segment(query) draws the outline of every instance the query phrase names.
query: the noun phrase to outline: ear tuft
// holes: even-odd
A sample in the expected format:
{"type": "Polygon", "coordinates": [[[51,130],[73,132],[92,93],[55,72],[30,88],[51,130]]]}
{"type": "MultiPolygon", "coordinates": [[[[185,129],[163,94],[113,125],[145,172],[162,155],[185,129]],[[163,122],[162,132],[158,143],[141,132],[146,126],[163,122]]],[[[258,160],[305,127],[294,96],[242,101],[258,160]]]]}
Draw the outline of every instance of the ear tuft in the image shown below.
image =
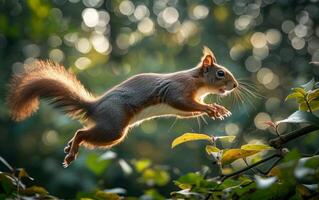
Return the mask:
{"type": "Polygon", "coordinates": [[[210,56],[214,57],[214,55],[212,51],[206,46],[203,46],[203,55],[212,55],[210,56]]]}
{"type": "Polygon", "coordinates": [[[203,49],[202,65],[204,67],[208,67],[213,66],[213,64],[216,60],[216,59],[213,53],[208,47],[204,46],[203,49]]]}

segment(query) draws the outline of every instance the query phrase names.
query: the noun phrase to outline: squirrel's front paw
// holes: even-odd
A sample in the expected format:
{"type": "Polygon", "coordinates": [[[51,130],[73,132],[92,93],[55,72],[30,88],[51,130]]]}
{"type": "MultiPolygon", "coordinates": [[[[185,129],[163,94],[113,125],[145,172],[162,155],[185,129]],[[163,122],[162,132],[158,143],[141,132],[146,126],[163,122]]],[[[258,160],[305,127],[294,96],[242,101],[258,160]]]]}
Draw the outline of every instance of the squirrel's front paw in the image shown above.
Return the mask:
{"type": "Polygon", "coordinates": [[[224,119],[224,118],[221,113],[218,112],[217,108],[212,106],[208,106],[205,112],[209,115],[208,116],[212,118],[213,119],[217,119],[215,118],[220,119],[222,119],[220,120],[224,119]]]}
{"type": "Polygon", "coordinates": [[[231,116],[232,113],[227,109],[225,107],[218,104],[214,103],[212,106],[216,108],[219,113],[224,116],[227,117],[231,116]]]}
{"type": "Polygon", "coordinates": [[[231,114],[231,112],[224,107],[220,105],[216,104],[211,104],[208,108],[206,112],[208,115],[214,119],[216,118],[222,120],[224,120],[225,117],[229,117],[231,114]]]}

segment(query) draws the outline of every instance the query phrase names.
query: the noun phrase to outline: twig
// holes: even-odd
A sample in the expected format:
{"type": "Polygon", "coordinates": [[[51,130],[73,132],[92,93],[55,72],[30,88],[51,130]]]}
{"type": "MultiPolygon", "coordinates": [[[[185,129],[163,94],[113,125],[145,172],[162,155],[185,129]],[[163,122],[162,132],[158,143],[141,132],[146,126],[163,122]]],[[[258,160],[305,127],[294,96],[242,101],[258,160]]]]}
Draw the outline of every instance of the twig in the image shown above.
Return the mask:
{"type": "Polygon", "coordinates": [[[262,164],[276,157],[280,157],[282,156],[278,154],[274,154],[274,155],[267,157],[266,158],[259,161],[242,169],[237,171],[230,174],[224,175],[220,177],[221,182],[222,182],[229,178],[240,174],[261,164],[262,164]]]}
{"type": "Polygon", "coordinates": [[[317,126],[311,125],[291,132],[283,135],[280,136],[282,137],[278,137],[269,141],[270,146],[271,146],[277,149],[281,148],[283,144],[284,144],[299,137],[310,133],[316,130],[319,130],[319,127],[317,126]]]}

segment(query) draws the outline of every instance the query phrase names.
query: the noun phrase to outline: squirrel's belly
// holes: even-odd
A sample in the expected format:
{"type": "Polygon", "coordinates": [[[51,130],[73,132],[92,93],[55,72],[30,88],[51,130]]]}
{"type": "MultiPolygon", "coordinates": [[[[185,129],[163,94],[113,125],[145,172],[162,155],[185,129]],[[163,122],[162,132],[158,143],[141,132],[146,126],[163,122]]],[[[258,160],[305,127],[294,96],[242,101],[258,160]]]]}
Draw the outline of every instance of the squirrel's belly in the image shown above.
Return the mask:
{"type": "Polygon", "coordinates": [[[147,120],[158,117],[162,117],[179,116],[190,116],[193,114],[190,112],[188,112],[176,109],[169,105],[165,104],[156,104],[158,105],[153,105],[145,108],[138,113],[134,116],[132,118],[130,121],[130,126],[134,126],[139,124],[146,120],[147,120]]]}

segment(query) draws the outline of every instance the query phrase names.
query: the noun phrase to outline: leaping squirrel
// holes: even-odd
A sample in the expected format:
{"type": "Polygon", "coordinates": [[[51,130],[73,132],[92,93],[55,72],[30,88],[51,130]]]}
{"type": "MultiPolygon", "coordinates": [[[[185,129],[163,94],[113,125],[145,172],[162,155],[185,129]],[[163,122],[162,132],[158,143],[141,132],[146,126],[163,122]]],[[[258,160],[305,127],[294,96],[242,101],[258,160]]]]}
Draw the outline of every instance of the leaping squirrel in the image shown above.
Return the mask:
{"type": "Polygon", "coordinates": [[[33,64],[33,68],[14,76],[11,81],[8,101],[12,118],[17,121],[21,121],[25,119],[38,109],[39,102],[39,98],[48,99],[57,108],[61,108],[65,113],[74,118],[79,119],[83,118],[89,121],[89,125],[77,130],[74,136],[68,143],[64,150],[67,155],[66,156],[63,163],[64,167],[69,166],[72,161],[76,159],[80,145],[88,147],[104,147],[109,148],[123,141],[129,129],[149,119],[166,116],[173,116],[183,118],[188,118],[195,117],[206,114],[212,118],[222,119],[231,115],[231,112],[221,105],[215,104],[204,104],[203,98],[209,94],[225,95],[233,91],[238,85],[237,81],[230,71],[221,65],[217,64],[215,56],[209,48],[204,47],[203,52],[203,57],[198,65],[192,69],[165,74],[149,73],[138,74],[113,87],[100,96],[94,96],[86,90],[73,73],[67,71],[64,67],[52,62],[46,61],[37,61],[33,64]]]}

